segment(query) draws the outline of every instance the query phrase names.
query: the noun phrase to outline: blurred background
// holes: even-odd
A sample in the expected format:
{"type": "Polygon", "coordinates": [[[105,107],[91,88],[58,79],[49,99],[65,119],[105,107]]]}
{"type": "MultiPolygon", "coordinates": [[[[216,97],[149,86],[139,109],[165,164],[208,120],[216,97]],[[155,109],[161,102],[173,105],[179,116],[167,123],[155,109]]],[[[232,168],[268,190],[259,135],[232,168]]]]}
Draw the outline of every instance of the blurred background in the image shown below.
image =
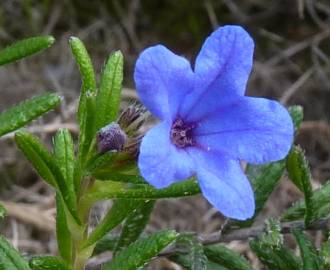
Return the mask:
{"type": "MultiPolygon", "coordinates": [[[[313,174],[313,183],[316,187],[330,178],[330,108],[330,2],[326,0],[180,0],[113,0],[56,0],[0,0],[0,47],[4,46],[22,38],[43,34],[52,34],[57,40],[54,46],[40,54],[0,69],[0,111],[19,101],[47,90],[55,90],[64,97],[61,107],[54,112],[32,123],[29,128],[51,146],[51,136],[60,127],[69,127],[76,136],[77,129],[74,114],[81,83],[78,72],[68,46],[68,37],[76,36],[83,40],[91,55],[96,70],[99,74],[107,57],[113,50],[121,50],[125,57],[124,106],[136,98],[132,77],[135,61],[139,53],[148,46],[161,43],[178,54],[183,55],[193,62],[205,38],[219,26],[227,24],[240,24],[251,34],[256,43],[254,67],[247,90],[247,94],[277,99],[287,106],[298,104],[304,107],[305,118],[296,142],[305,149],[313,174]]],[[[8,216],[0,225],[0,232],[8,237],[14,245],[28,256],[38,253],[56,253],[56,242],[54,234],[54,194],[38,177],[16,148],[10,135],[0,139],[0,197],[8,210],[8,216]]],[[[158,203],[147,231],[163,228],[173,228],[179,230],[194,230],[205,234],[221,229],[223,218],[200,196],[190,198],[178,200],[164,200],[158,203]]],[[[279,216],[281,212],[302,195],[285,177],[274,192],[258,222],[269,216],[279,216]]],[[[244,242],[234,241],[228,245],[248,257],[256,269],[262,269],[260,264],[244,242]]],[[[163,259],[155,262],[150,269],[182,269],[163,259]]],[[[109,206],[105,203],[100,205],[92,218],[96,223],[109,206]]],[[[316,233],[315,238],[317,245],[321,240],[321,236],[316,233]]]]}

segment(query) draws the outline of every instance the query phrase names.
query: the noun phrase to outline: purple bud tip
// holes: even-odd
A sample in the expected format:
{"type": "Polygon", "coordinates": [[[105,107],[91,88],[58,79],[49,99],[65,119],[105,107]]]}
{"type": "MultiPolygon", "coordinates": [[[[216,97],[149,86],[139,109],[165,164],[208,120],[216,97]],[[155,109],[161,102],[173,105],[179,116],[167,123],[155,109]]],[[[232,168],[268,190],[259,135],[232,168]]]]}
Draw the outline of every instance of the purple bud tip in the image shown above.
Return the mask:
{"type": "Polygon", "coordinates": [[[100,129],[97,134],[98,150],[101,153],[105,153],[105,152],[113,150],[120,151],[122,150],[126,141],[127,137],[125,133],[120,127],[117,123],[110,123],[110,124],[100,129]]]}

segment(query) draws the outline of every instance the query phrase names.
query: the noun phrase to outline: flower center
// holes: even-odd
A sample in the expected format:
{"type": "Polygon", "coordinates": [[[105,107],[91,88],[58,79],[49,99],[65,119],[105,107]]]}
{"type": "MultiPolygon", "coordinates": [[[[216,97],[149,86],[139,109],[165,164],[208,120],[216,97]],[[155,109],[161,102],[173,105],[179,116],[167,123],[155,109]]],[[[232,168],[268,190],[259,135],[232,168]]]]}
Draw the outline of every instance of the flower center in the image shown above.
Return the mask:
{"type": "Polygon", "coordinates": [[[196,126],[193,124],[185,124],[181,118],[176,118],[172,125],[170,133],[171,140],[173,144],[180,148],[183,148],[189,146],[193,146],[195,143],[193,139],[193,128],[196,126]]]}

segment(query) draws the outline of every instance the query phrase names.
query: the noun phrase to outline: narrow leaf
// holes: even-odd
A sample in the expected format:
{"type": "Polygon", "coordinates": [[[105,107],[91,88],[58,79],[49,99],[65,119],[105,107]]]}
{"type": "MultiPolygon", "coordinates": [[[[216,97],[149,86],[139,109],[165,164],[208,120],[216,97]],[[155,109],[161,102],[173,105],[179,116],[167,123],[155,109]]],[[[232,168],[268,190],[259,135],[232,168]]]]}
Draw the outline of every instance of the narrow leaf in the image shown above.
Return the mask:
{"type": "Polygon", "coordinates": [[[120,51],[116,51],[109,57],[102,72],[100,88],[98,92],[96,100],[97,108],[97,116],[96,120],[97,130],[110,123],[116,120],[119,109],[121,92],[123,76],[123,56],[120,51]]]}
{"type": "Polygon", "coordinates": [[[19,252],[14,249],[11,245],[4,237],[0,235],[0,270],[30,270],[30,269],[27,262],[19,253],[19,252]]]}
{"type": "Polygon", "coordinates": [[[85,110],[85,100],[88,90],[92,93],[96,91],[96,85],[95,74],[91,59],[82,41],[76,37],[71,37],[69,41],[70,47],[79,69],[82,80],[82,87],[80,97],[78,112],[78,116],[79,122],[83,121],[82,116],[85,110]]]}
{"type": "Polygon", "coordinates": [[[301,255],[303,262],[303,270],[322,270],[324,269],[323,262],[322,260],[312,243],[302,231],[295,229],[292,232],[299,246],[301,255]]]}
{"type": "Polygon", "coordinates": [[[90,235],[86,241],[82,246],[86,248],[94,244],[103,237],[111,230],[121,223],[127,216],[129,214],[138,207],[140,203],[134,200],[119,199],[115,201],[111,209],[90,235]]]}
{"type": "Polygon", "coordinates": [[[313,191],[312,192],[311,177],[310,170],[303,151],[300,147],[294,146],[290,152],[287,158],[287,169],[289,177],[294,183],[304,194],[306,208],[305,215],[305,225],[308,226],[313,219],[313,212],[314,212],[312,199],[313,191]]]}
{"type": "Polygon", "coordinates": [[[119,239],[119,236],[115,235],[116,236],[108,234],[98,241],[97,242],[94,248],[93,252],[93,256],[95,256],[107,251],[114,251],[116,247],[117,243],[119,239]]]}
{"type": "Polygon", "coordinates": [[[173,242],[177,238],[178,234],[172,230],[168,230],[166,231],[162,231],[155,233],[144,239],[140,239],[128,246],[128,248],[122,251],[114,258],[112,262],[104,266],[102,270],[119,270],[117,269],[126,270],[135,270],[139,267],[143,266],[159,253],[167,246],[173,242]]]}
{"type": "MultiPolygon", "coordinates": [[[[170,256],[169,259],[177,264],[178,264],[184,267],[184,269],[191,270],[192,270],[191,265],[190,256],[186,255],[178,254],[174,254],[170,256]]],[[[209,270],[228,270],[230,269],[226,268],[223,266],[208,260],[206,263],[206,269],[209,270]]]]}
{"type": "Polygon", "coordinates": [[[0,114],[0,136],[1,136],[7,133],[15,130],[21,127],[50,110],[56,107],[60,102],[60,98],[57,94],[53,93],[46,93],[25,101],[15,106],[0,114]]]}
{"type": "Polygon", "coordinates": [[[181,247],[185,249],[188,249],[189,265],[189,269],[194,270],[206,270],[207,264],[207,260],[206,255],[205,255],[203,246],[196,235],[191,233],[183,233],[177,238],[176,242],[176,246],[181,247]]]}
{"type": "Polygon", "coordinates": [[[292,119],[295,127],[295,131],[297,131],[299,129],[300,125],[303,120],[303,110],[302,106],[296,105],[289,107],[289,109],[288,109],[292,119]]]}
{"type": "Polygon", "coordinates": [[[30,259],[29,264],[32,269],[33,270],[69,270],[69,268],[64,261],[63,262],[60,258],[52,256],[35,256],[30,259]]]}
{"type": "Polygon", "coordinates": [[[133,242],[137,240],[143,231],[149,220],[150,215],[153,209],[155,202],[154,200],[146,200],[148,201],[141,202],[140,206],[135,209],[132,213],[130,213],[126,219],[122,229],[121,234],[116,246],[115,253],[127,246],[133,242]]]}
{"type": "Polygon", "coordinates": [[[71,193],[70,193],[62,173],[60,169],[57,164],[55,159],[42,144],[39,139],[35,136],[25,131],[18,131],[15,135],[15,140],[18,146],[25,156],[31,163],[36,170],[43,179],[52,186],[60,191],[71,213],[76,219],[78,221],[76,209],[76,202],[71,193]]]}
{"type": "Polygon", "coordinates": [[[56,134],[54,138],[54,156],[57,164],[61,171],[61,172],[64,177],[67,189],[68,197],[69,195],[74,203],[76,200],[76,196],[74,184],[74,171],[75,163],[74,146],[72,138],[70,132],[66,129],[60,129],[56,134]]]}
{"type": "Polygon", "coordinates": [[[0,65],[2,65],[10,63],[36,53],[51,46],[54,43],[55,39],[51,36],[38,36],[40,37],[35,37],[24,39],[8,46],[0,51],[0,65]]]}
{"type": "MultiPolygon", "coordinates": [[[[314,191],[312,196],[313,214],[314,219],[316,219],[328,216],[330,212],[330,181],[329,181],[320,188],[314,191]]],[[[284,221],[290,221],[300,219],[304,217],[306,210],[306,206],[305,202],[298,202],[290,208],[285,211],[282,217],[283,222],[284,221]]]]}
{"type": "Polygon", "coordinates": [[[253,269],[245,258],[239,254],[231,250],[223,245],[218,244],[216,245],[208,246],[204,247],[204,251],[206,255],[209,260],[221,265],[225,267],[230,270],[251,270],[253,269]]]}
{"type": "Polygon", "coordinates": [[[59,253],[63,259],[65,261],[69,264],[71,263],[72,257],[72,236],[69,230],[65,211],[65,206],[61,196],[57,193],[56,196],[56,211],[57,209],[56,218],[56,231],[57,241],[59,253]]]}
{"type": "Polygon", "coordinates": [[[128,184],[131,186],[129,187],[124,183],[109,181],[96,181],[91,189],[82,199],[81,204],[84,205],[89,206],[95,202],[103,199],[122,198],[140,199],[144,200],[149,199],[166,198],[188,196],[195,195],[201,192],[198,183],[194,179],[190,179],[182,182],[175,183],[168,187],[163,189],[157,189],[149,185],[145,184],[136,185],[128,184]]]}
{"type": "Polygon", "coordinates": [[[255,252],[262,263],[266,265],[268,269],[287,270],[294,270],[301,269],[301,264],[299,260],[292,252],[292,251],[283,246],[275,247],[266,244],[261,241],[255,239],[250,241],[250,245],[251,249],[255,252]]]}

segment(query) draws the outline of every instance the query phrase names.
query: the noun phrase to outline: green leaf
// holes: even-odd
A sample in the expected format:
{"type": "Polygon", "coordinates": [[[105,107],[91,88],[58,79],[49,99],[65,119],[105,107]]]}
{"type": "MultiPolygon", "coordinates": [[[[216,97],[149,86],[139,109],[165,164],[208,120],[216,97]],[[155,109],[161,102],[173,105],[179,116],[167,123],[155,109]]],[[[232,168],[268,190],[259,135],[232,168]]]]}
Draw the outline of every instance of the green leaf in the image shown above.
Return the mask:
{"type": "Polygon", "coordinates": [[[78,117],[80,129],[79,138],[79,149],[78,158],[82,163],[87,159],[86,155],[90,148],[95,131],[94,119],[95,117],[95,98],[97,86],[96,85],[95,74],[91,59],[84,45],[81,40],[75,37],[71,37],[69,41],[70,47],[79,69],[82,80],[82,88],[81,90],[78,108],[78,117]]]}
{"type": "Polygon", "coordinates": [[[68,270],[70,269],[66,264],[64,261],[57,257],[51,256],[35,256],[30,259],[29,264],[32,269],[33,270],[68,270]]]}
{"type": "Polygon", "coordinates": [[[294,124],[295,130],[296,132],[299,129],[300,125],[303,120],[303,110],[302,106],[296,105],[289,107],[289,109],[288,109],[294,124]]]}
{"type": "MultiPolygon", "coordinates": [[[[191,266],[190,256],[186,255],[178,254],[174,254],[170,256],[169,259],[177,264],[178,264],[184,267],[185,269],[190,270],[192,269],[191,266]]],[[[206,269],[209,270],[227,270],[229,269],[222,266],[211,261],[207,261],[206,264],[206,269]]]]}
{"type": "Polygon", "coordinates": [[[0,114],[0,136],[15,130],[21,127],[30,122],[41,115],[54,108],[60,103],[60,98],[57,94],[53,93],[46,93],[33,98],[32,98],[17,105],[0,114]]]}
{"type": "Polygon", "coordinates": [[[153,209],[155,202],[154,200],[148,200],[141,203],[139,207],[138,207],[132,212],[128,215],[122,228],[121,234],[116,246],[115,252],[117,252],[130,244],[138,239],[145,227],[148,223],[150,215],[153,209]]]}
{"type": "Polygon", "coordinates": [[[103,219],[89,236],[85,243],[82,244],[83,248],[86,248],[94,244],[103,237],[111,230],[121,223],[128,215],[140,205],[140,202],[133,200],[120,199],[115,201],[113,205],[109,211],[103,219]]]}
{"type": "Polygon", "coordinates": [[[168,230],[166,231],[161,231],[153,234],[143,239],[140,239],[128,246],[128,248],[120,252],[113,260],[113,261],[103,267],[103,270],[135,270],[139,267],[143,266],[159,253],[167,246],[173,242],[177,238],[178,234],[172,230],[168,230]]]}
{"type": "Polygon", "coordinates": [[[188,196],[195,195],[201,192],[198,184],[196,180],[191,179],[172,184],[166,188],[161,189],[157,189],[149,185],[144,184],[136,185],[122,183],[118,182],[108,181],[95,181],[94,185],[89,192],[82,197],[81,205],[89,206],[98,201],[103,199],[122,198],[141,199],[141,200],[162,198],[166,198],[188,196]]]}
{"type": "Polygon", "coordinates": [[[274,162],[269,164],[263,165],[248,165],[246,171],[247,176],[251,183],[254,190],[256,206],[255,212],[254,216],[250,219],[246,221],[240,222],[235,222],[240,226],[248,226],[252,223],[254,219],[259,213],[263,208],[267,200],[277,185],[283,174],[285,170],[285,160],[280,160],[282,161],[274,162]]]}
{"type": "Polygon", "coordinates": [[[110,235],[108,234],[98,241],[97,242],[94,248],[93,252],[93,256],[95,256],[107,251],[114,251],[116,247],[117,243],[119,239],[119,236],[115,235],[110,235]]]}
{"type": "Polygon", "coordinates": [[[82,80],[82,87],[81,96],[86,96],[86,92],[88,91],[95,92],[97,87],[96,86],[95,74],[91,59],[83,43],[79,38],[75,37],[71,37],[69,40],[69,44],[74,57],[78,66],[82,80]]]}
{"type": "Polygon", "coordinates": [[[67,191],[72,200],[76,202],[76,196],[74,184],[74,171],[75,163],[74,146],[72,138],[69,130],[65,129],[59,129],[54,138],[54,155],[56,162],[60,169],[65,179],[65,182],[67,187],[67,191]]]}
{"type": "Polygon", "coordinates": [[[8,46],[0,51],[0,66],[6,64],[13,62],[28,56],[36,53],[51,46],[54,43],[55,39],[51,36],[38,36],[40,37],[35,37],[24,39],[8,46]]]}
{"type": "Polygon", "coordinates": [[[205,253],[204,255],[204,250],[203,246],[196,235],[192,233],[183,233],[178,236],[176,243],[177,247],[183,246],[183,248],[188,249],[189,265],[188,269],[195,270],[206,270],[207,264],[207,259],[205,253]]]}
{"type": "Polygon", "coordinates": [[[0,203],[0,219],[1,219],[5,217],[7,212],[4,206],[0,203]]]}
{"type": "Polygon", "coordinates": [[[300,269],[301,265],[299,258],[294,255],[292,251],[283,246],[283,236],[281,233],[281,229],[280,222],[275,219],[270,219],[266,221],[266,233],[261,234],[258,240],[251,240],[250,245],[251,249],[257,254],[259,258],[269,269],[290,270],[300,269]]]}
{"type": "Polygon", "coordinates": [[[56,211],[57,209],[56,218],[56,231],[57,241],[59,253],[63,259],[64,260],[69,264],[71,263],[72,257],[72,249],[73,245],[72,240],[72,236],[69,230],[65,211],[65,206],[61,196],[57,192],[56,197],[56,211]]]}
{"type": "Polygon", "coordinates": [[[208,246],[204,247],[204,251],[206,255],[209,260],[221,265],[225,267],[229,270],[251,270],[253,269],[245,258],[239,254],[229,249],[223,245],[218,244],[216,245],[208,246]]]}
{"type": "Polygon", "coordinates": [[[92,174],[97,180],[104,181],[110,181],[127,183],[140,184],[147,184],[147,183],[144,178],[138,175],[127,174],[121,173],[112,172],[112,173],[104,171],[101,171],[97,170],[92,174]]]}
{"type": "Polygon", "coordinates": [[[27,262],[19,253],[19,252],[14,249],[11,245],[4,237],[0,235],[0,270],[30,270],[30,269],[27,262]]]}
{"type": "Polygon", "coordinates": [[[89,158],[95,153],[91,150],[95,150],[93,146],[96,143],[95,138],[96,132],[94,127],[95,113],[96,115],[95,106],[95,96],[96,95],[87,90],[87,94],[85,98],[85,108],[82,113],[82,118],[80,122],[79,146],[78,153],[78,158],[84,168],[85,164],[85,161],[90,159],[89,158]]]}
{"type": "MultiPolygon", "coordinates": [[[[328,181],[325,185],[318,189],[314,191],[312,196],[313,214],[314,219],[317,219],[328,216],[330,212],[330,181],[328,181]]],[[[292,207],[286,210],[283,215],[282,218],[283,221],[290,221],[300,219],[304,217],[306,211],[306,207],[305,202],[298,202],[292,207]]]]}
{"type": "Polygon", "coordinates": [[[321,256],[323,257],[325,265],[325,269],[330,269],[330,241],[328,237],[328,240],[323,243],[322,242],[320,253],[321,256]]]}
{"type": "Polygon", "coordinates": [[[266,244],[261,241],[255,239],[250,242],[250,246],[252,250],[256,253],[261,262],[267,266],[270,270],[274,269],[279,270],[294,270],[301,269],[301,264],[299,260],[292,252],[292,251],[283,246],[278,247],[274,247],[266,244]]]}
{"type": "Polygon", "coordinates": [[[323,262],[321,258],[312,243],[307,237],[304,233],[297,229],[293,229],[292,232],[299,246],[301,255],[303,262],[303,270],[323,270],[324,268],[323,262]]]}
{"type": "Polygon", "coordinates": [[[300,147],[294,146],[291,150],[287,158],[287,162],[286,164],[289,177],[300,190],[304,193],[306,209],[305,214],[305,225],[307,226],[313,221],[313,217],[314,209],[312,200],[313,190],[312,192],[311,177],[310,170],[303,151],[300,147]]]}
{"type": "Polygon", "coordinates": [[[19,148],[30,162],[42,178],[48,183],[56,189],[60,191],[68,208],[73,216],[75,217],[78,223],[76,204],[75,198],[70,193],[60,168],[58,166],[55,159],[42,144],[39,139],[35,136],[25,131],[18,131],[15,135],[15,140],[19,148]]]}
{"type": "Polygon", "coordinates": [[[104,126],[116,120],[119,109],[123,77],[123,56],[120,51],[116,51],[109,57],[102,72],[100,88],[97,95],[96,100],[97,108],[96,125],[98,130],[104,126]]]}

